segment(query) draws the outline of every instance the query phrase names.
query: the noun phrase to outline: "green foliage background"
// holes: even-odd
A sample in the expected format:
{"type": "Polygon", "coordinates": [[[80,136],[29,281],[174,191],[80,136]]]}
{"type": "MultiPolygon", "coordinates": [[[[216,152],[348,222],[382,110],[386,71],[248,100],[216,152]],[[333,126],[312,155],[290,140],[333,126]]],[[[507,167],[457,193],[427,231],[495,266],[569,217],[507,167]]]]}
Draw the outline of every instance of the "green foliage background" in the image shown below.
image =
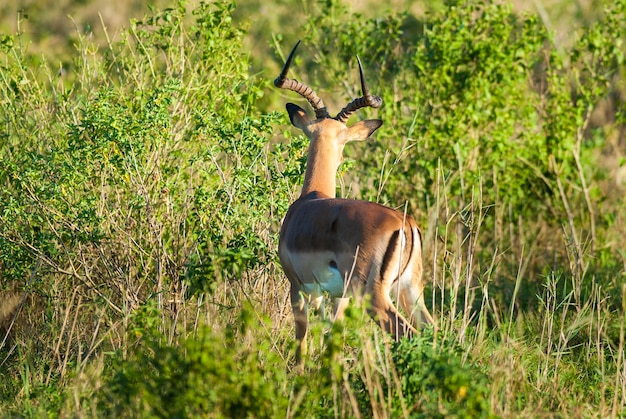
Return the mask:
{"type": "Polygon", "coordinates": [[[377,3],[361,8],[336,0],[275,3],[271,6],[252,1],[208,2],[126,6],[129,19],[110,31],[93,17],[97,2],[64,2],[63,10],[76,11],[73,33],[57,30],[41,4],[25,3],[13,11],[0,36],[0,389],[1,416],[258,417],[417,417],[620,416],[626,413],[624,242],[624,40],[626,36],[626,2],[582,2],[574,13],[561,2],[537,3],[534,10],[498,2],[393,2],[394,9],[377,3]],[[428,302],[438,326],[412,341],[392,342],[353,306],[342,324],[314,322],[305,376],[293,372],[293,328],[286,282],[277,260],[277,234],[282,216],[298,193],[306,163],[307,140],[288,125],[283,103],[301,99],[270,84],[295,40],[304,40],[293,67],[294,76],[312,86],[335,112],[357,95],[356,54],[365,64],[369,87],[385,101],[381,110],[360,110],[358,118],[379,117],[385,122],[372,141],[348,148],[338,194],[407,208],[420,222],[424,236],[428,302]]]}

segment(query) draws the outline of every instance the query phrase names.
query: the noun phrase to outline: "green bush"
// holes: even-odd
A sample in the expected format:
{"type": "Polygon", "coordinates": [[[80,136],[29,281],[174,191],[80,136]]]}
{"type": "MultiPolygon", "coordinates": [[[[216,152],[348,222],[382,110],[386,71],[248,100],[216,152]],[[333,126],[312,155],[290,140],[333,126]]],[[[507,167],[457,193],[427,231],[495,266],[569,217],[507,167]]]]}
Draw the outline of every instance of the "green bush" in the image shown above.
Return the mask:
{"type": "Polygon", "coordinates": [[[286,410],[288,400],[279,392],[285,379],[284,364],[278,355],[270,350],[269,345],[259,341],[260,346],[247,348],[240,344],[253,324],[251,308],[245,308],[236,323],[231,325],[223,331],[215,331],[203,326],[188,338],[174,344],[167,344],[167,338],[146,320],[158,318],[158,312],[148,309],[138,312],[135,321],[134,334],[140,338],[125,355],[121,351],[112,357],[110,367],[103,374],[110,377],[103,386],[99,409],[107,415],[130,417],[198,417],[202,416],[219,417],[281,417],[286,410]],[[144,328],[141,323],[148,323],[144,328]]]}
{"type": "Polygon", "coordinates": [[[377,404],[386,406],[389,415],[395,417],[427,418],[432,417],[452,417],[473,418],[493,416],[490,400],[489,379],[485,369],[469,359],[460,347],[452,342],[433,340],[432,332],[428,331],[411,340],[404,339],[393,344],[390,349],[390,355],[394,372],[391,378],[378,377],[366,379],[358,367],[351,377],[361,411],[373,415],[372,408],[377,404]],[[372,382],[384,383],[379,390],[371,393],[372,382]]]}
{"type": "Polygon", "coordinates": [[[509,5],[497,3],[448,2],[445,9],[419,20],[404,11],[368,19],[350,13],[340,1],[327,1],[321,13],[308,21],[306,39],[315,49],[314,63],[307,66],[313,85],[334,88],[353,76],[357,53],[365,64],[372,91],[383,97],[384,105],[377,115],[386,122],[359,163],[360,172],[377,171],[388,158],[393,162],[376,183],[360,182],[366,196],[399,205],[406,200],[420,211],[436,198],[436,189],[443,181],[447,192],[454,198],[453,210],[462,211],[480,189],[482,206],[508,209],[502,213],[544,215],[558,221],[563,215],[563,197],[559,194],[557,181],[581,189],[593,162],[587,160],[583,174],[576,167],[576,159],[581,158],[580,149],[602,146],[584,139],[585,129],[594,110],[610,92],[612,79],[619,73],[623,60],[622,46],[611,41],[623,36],[624,5],[621,1],[606,8],[606,18],[576,36],[569,51],[558,49],[552,35],[536,14],[515,14],[509,5]]]}
{"type": "Polygon", "coordinates": [[[459,417],[474,418],[491,416],[491,409],[489,403],[489,380],[484,370],[464,357],[463,350],[454,344],[439,342],[437,346],[433,345],[432,337],[424,335],[412,340],[403,340],[393,347],[393,359],[399,377],[403,397],[411,417],[459,417]]]}
{"type": "Polygon", "coordinates": [[[281,118],[277,113],[263,113],[253,106],[262,95],[265,81],[250,78],[241,49],[243,32],[230,22],[231,4],[204,2],[189,13],[183,3],[133,23],[125,40],[110,45],[103,56],[95,55],[92,62],[79,62],[70,76],[73,88],[65,94],[47,91],[38,79],[52,75],[21,72],[24,59],[16,43],[6,43],[7,66],[4,99],[13,106],[4,108],[0,117],[10,122],[0,155],[6,163],[0,170],[0,252],[3,269],[2,281],[5,285],[25,276],[39,258],[48,268],[71,275],[86,268],[107,283],[107,265],[148,278],[159,278],[151,292],[161,292],[161,287],[185,278],[194,290],[209,290],[217,280],[231,280],[273,259],[265,227],[253,228],[276,208],[285,208],[289,195],[288,185],[274,183],[281,175],[276,164],[266,167],[260,163],[271,159],[283,161],[282,154],[269,151],[268,140],[281,118]],[[53,118],[34,119],[31,114],[43,112],[52,99],[56,110],[53,118]],[[137,265],[139,253],[150,256],[137,265]]]}
{"type": "MultiPolygon", "coordinates": [[[[12,332],[26,353],[22,359],[33,371],[23,375],[30,388],[48,387],[62,401],[63,385],[92,358],[121,345],[117,328],[147,301],[156,301],[162,317],[160,331],[165,335],[180,326],[163,320],[178,318],[189,298],[205,298],[218,285],[244,278],[275,260],[276,213],[283,213],[291,197],[291,184],[281,181],[283,167],[298,171],[302,164],[285,163],[285,157],[306,147],[298,137],[273,150],[269,143],[276,126],[285,122],[282,115],[261,110],[255,103],[261,98],[268,81],[249,75],[247,54],[242,49],[244,32],[231,20],[232,3],[202,2],[191,10],[182,1],[172,8],[155,11],[144,19],[134,21],[118,40],[99,47],[80,37],[72,69],[58,74],[47,65],[31,66],[32,54],[24,47],[22,34],[1,37],[0,119],[2,123],[0,153],[0,287],[31,294],[33,303],[21,311],[30,323],[27,328],[14,327],[12,332]]],[[[8,363],[7,377],[19,376],[25,369],[8,343],[0,348],[8,363]]],[[[19,399],[20,386],[9,386],[3,396],[16,402],[10,409],[17,411],[32,407],[28,398],[19,399]]],[[[43,404],[32,411],[58,410],[59,403],[43,404]]],[[[221,301],[224,306],[239,305],[239,300],[221,301]]]]}

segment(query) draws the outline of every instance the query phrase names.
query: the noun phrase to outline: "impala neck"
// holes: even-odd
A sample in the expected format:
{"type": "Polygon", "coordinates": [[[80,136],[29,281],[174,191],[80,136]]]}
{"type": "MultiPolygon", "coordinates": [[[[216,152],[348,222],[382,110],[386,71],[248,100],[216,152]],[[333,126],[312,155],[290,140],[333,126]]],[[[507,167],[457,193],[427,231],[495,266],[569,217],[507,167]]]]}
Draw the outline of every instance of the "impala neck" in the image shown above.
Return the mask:
{"type": "Polygon", "coordinates": [[[335,144],[331,141],[323,141],[320,139],[311,141],[308,153],[305,177],[301,197],[313,192],[318,192],[332,198],[336,197],[336,172],[342,160],[342,156],[343,146],[335,144]]]}

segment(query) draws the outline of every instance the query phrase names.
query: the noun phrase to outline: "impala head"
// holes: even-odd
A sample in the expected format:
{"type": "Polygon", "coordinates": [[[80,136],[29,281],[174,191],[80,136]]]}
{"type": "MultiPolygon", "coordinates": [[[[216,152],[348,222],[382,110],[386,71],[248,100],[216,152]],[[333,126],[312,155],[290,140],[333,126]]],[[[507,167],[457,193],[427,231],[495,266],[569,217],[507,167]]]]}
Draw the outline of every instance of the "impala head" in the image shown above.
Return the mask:
{"type": "Polygon", "coordinates": [[[382,125],[382,121],[377,119],[360,121],[348,128],[346,124],[350,116],[359,109],[366,107],[379,108],[382,104],[382,98],[369,94],[360,60],[358,59],[362,91],[362,96],[347,104],[335,117],[331,117],[321,98],[308,86],[296,80],[287,78],[287,74],[295,52],[300,42],[299,40],[290,53],[280,74],[274,81],[275,86],[296,92],[305,98],[311,105],[315,112],[315,118],[309,117],[304,109],[292,103],[288,103],[286,107],[292,124],[303,131],[312,142],[324,142],[328,140],[334,143],[340,153],[347,142],[364,140],[382,125]]]}

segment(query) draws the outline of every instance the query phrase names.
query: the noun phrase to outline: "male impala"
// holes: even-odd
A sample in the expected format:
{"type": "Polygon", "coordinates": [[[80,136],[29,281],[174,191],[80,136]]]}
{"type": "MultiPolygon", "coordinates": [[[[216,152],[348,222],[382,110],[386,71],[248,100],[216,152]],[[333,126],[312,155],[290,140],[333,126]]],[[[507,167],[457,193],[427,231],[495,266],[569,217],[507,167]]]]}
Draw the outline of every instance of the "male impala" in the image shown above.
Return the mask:
{"type": "Polygon", "coordinates": [[[300,197],[291,205],[286,215],[280,232],[279,253],[281,264],[291,284],[290,297],[295,320],[295,332],[298,343],[296,357],[300,364],[306,352],[306,337],[308,325],[308,303],[312,300],[318,306],[325,292],[336,299],[334,318],[341,316],[345,300],[336,300],[345,296],[346,292],[365,294],[369,299],[369,314],[388,332],[397,338],[413,334],[422,322],[434,322],[423,301],[422,264],[422,246],[420,232],[413,218],[393,209],[372,202],[336,198],[336,172],[342,160],[343,148],[347,142],[365,140],[382,125],[382,120],[363,120],[347,128],[346,122],[352,113],[365,106],[378,107],[382,104],[381,98],[369,94],[360,61],[359,66],[363,96],[351,102],[332,119],[322,101],[310,87],[286,76],[299,41],[290,53],[280,74],[273,83],[278,87],[294,91],[306,98],[315,111],[316,119],[309,118],[304,110],[295,104],[288,103],[286,107],[292,124],[303,131],[310,140],[304,183],[300,197]],[[410,323],[397,311],[390,298],[390,293],[397,299],[409,317],[410,323]]]}

